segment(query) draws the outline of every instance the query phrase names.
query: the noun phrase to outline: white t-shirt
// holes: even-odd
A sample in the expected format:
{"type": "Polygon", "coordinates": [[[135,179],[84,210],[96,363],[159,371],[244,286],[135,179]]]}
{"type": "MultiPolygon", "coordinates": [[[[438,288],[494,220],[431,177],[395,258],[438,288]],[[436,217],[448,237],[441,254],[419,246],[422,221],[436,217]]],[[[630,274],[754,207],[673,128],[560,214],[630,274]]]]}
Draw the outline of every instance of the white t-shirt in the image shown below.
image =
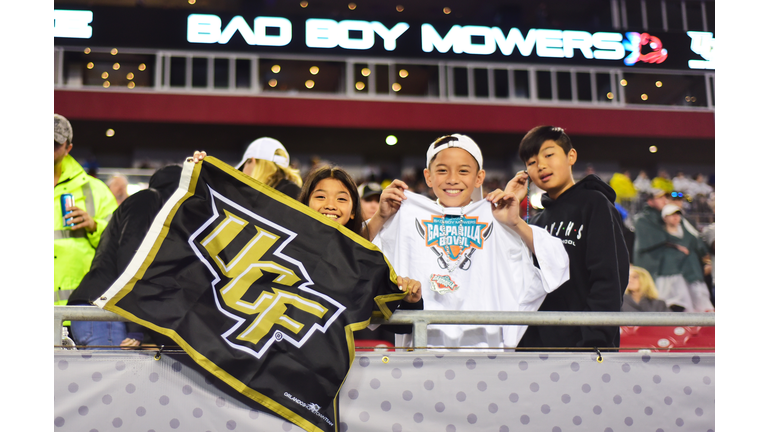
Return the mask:
{"type": "MultiPolygon", "coordinates": [[[[537,311],[547,294],[569,279],[568,256],[560,240],[538,227],[532,226],[536,255],[540,268],[534,266],[531,252],[517,234],[493,217],[491,203],[484,199],[462,208],[445,208],[425,197],[406,191],[406,199],[396,214],[386,223],[373,241],[382,251],[398,275],[421,281],[425,310],[504,311],[537,311]]],[[[487,347],[491,348],[516,347],[527,326],[486,326],[430,325],[428,331],[428,347],[487,347]]],[[[397,346],[412,346],[412,335],[397,335],[397,346]]]]}

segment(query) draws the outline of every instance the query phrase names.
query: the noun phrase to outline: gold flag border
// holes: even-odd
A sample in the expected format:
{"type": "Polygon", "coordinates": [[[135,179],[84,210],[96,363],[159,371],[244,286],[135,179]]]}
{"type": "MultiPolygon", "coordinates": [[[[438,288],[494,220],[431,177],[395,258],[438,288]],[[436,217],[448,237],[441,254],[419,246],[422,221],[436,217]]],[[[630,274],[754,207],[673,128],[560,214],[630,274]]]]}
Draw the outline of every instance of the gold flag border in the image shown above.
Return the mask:
{"type": "MultiPolygon", "coordinates": [[[[123,274],[96,304],[104,309],[115,313],[172,339],[198,364],[237,391],[307,431],[322,432],[324,431],[292,410],[250,387],[219,367],[195,349],[174,330],[165,328],[139,318],[115,304],[132,290],[154,260],[169,230],[171,222],[182,204],[189,198],[194,196],[200,172],[203,164],[210,164],[232,176],[262,193],[339,231],[360,245],[371,250],[380,251],[374,244],[336,222],[331,220],[288,196],[258,181],[214,157],[208,156],[201,162],[196,164],[188,160],[184,164],[180,185],[177,192],[184,191],[183,195],[174,194],[164,208],[172,203],[173,207],[163,220],[156,219],[124,275],[130,271],[135,260],[141,259],[142,263],[127,283],[118,288],[118,283],[125,278],[123,274]],[[185,175],[190,179],[185,188],[185,175]],[[162,223],[162,228],[157,229],[157,223],[162,223]],[[151,238],[152,231],[158,234],[151,238]],[[148,253],[140,254],[148,249],[148,253]]],[[[373,312],[373,316],[379,316],[388,319],[392,313],[386,302],[402,300],[407,293],[396,293],[378,296],[373,299],[380,310],[373,312]]],[[[350,368],[355,359],[354,340],[353,332],[366,328],[370,323],[370,319],[345,326],[350,368]]],[[[334,429],[339,431],[337,406],[338,392],[334,397],[334,429]]],[[[397,285],[397,276],[387,258],[381,254],[390,270],[390,280],[397,285]]],[[[342,386],[349,372],[349,367],[342,383],[342,386]]]]}

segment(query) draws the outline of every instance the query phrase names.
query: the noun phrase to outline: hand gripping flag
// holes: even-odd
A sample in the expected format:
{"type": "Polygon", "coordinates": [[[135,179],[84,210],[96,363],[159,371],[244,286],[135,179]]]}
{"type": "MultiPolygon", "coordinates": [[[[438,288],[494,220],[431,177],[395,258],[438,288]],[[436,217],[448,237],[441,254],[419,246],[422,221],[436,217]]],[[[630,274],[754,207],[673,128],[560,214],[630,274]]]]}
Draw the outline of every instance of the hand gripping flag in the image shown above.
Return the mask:
{"type": "Polygon", "coordinates": [[[395,272],[376,246],[332,220],[209,156],[201,164],[185,163],[179,187],[161,210],[127,269],[95,304],[173,339],[196,363],[262,408],[278,415],[309,431],[338,431],[337,395],[354,358],[353,332],[367,327],[373,313],[388,318],[405,295],[397,288],[395,272]]]}

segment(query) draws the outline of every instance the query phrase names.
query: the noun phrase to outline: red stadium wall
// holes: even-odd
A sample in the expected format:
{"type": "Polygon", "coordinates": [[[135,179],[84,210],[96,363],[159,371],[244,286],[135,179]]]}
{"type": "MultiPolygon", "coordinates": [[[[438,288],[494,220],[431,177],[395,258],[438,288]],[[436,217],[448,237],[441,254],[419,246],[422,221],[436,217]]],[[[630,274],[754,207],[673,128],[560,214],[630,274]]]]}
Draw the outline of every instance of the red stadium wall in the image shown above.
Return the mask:
{"type": "Polygon", "coordinates": [[[396,128],[407,130],[433,130],[460,129],[470,131],[506,133],[526,133],[531,124],[556,124],[567,128],[573,135],[715,139],[714,113],[670,110],[642,110],[607,108],[566,108],[539,106],[516,106],[492,104],[433,103],[392,101],[377,101],[256,96],[236,96],[175,94],[56,90],[54,94],[55,111],[69,118],[88,120],[105,120],[284,126],[301,127],[376,128],[396,128]]]}

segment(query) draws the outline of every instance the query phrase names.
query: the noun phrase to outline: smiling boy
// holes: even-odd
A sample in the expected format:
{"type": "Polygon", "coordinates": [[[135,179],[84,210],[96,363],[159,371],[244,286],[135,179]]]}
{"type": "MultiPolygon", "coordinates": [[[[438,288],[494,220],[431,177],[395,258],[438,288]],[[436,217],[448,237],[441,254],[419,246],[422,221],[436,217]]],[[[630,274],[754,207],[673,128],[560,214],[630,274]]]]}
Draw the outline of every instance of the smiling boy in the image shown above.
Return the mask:
{"type": "MultiPolygon", "coordinates": [[[[539,311],[620,311],[624,291],[628,283],[629,271],[629,255],[623,238],[621,217],[614,205],[616,193],[594,173],[575,183],[571,169],[578,155],[562,128],[550,126],[539,126],[527,132],[520,145],[519,154],[528,171],[521,172],[507,184],[506,192],[515,194],[520,200],[525,195],[527,179],[546,192],[542,197],[543,211],[532,219],[532,224],[543,228],[564,244],[570,260],[570,279],[556,291],[547,295],[539,311]]],[[[527,347],[618,347],[620,335],[617,326],[529,326],[518,346],[527,347]]]]}
{"type": "MultiPolygon", "coordinates": [[[[568,277],[568,259],[562,243],[540,228],[528,226],[519,216],[519,202],[515,196],[498,190],[481,200],[481,186],[485,177],[482,154],[476,143],[465,135],[456,134],[442,137],[431,144],[428,150],[424,175],[426,183],[438,197],[437,202],[411,192],[403,181],[396,180],[383,191],[378,211],[368,223],[373,243],[379,247],[398,273],[408,274],[421,283],[425,310],[507,311],[536,310],[546,295],[562,284],[568,277]],[[540,266],[534,266],[534,253],[540,266]]],[[[468,347],[493,349],[515,347],[526,326],[483,326],[429,325],[427,345],[431,347],[468,347]]],[[[408,346],[412,344],[410,335],[397,336],[396,346],[408,346]]]]}

